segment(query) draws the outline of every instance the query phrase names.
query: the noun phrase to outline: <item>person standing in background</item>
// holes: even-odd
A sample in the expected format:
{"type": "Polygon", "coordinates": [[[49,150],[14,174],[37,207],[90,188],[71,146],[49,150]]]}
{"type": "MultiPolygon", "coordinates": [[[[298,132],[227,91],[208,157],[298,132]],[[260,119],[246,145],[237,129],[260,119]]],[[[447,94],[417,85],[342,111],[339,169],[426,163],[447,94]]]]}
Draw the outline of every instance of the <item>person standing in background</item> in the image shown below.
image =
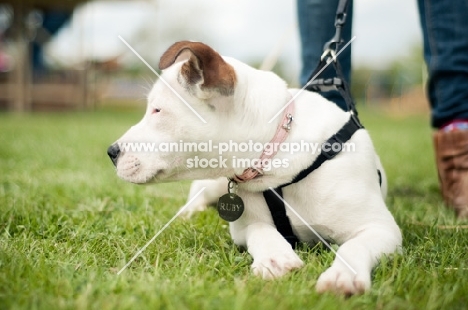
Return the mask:
{"type": "MultiPolygon", "coordinates": [[[[424,49],[424,57],[428,70],[429,76],[427,88],[428,97],[431,108],[431,124],[434,129],[433,137],[439,181],[442,195],[447,205],[455,210],[459,218],[468,218],[468,32],[465,24],[468,19],[468,0],[418,0],[418,7],[423,35],[424,49]]],[[[322,54],[324,44],[334,36],[335,32],[334,22],[339,0],[297,0],[297,9],[301,46],[302,69],[300,78],[301,84],[305,85],[310,74],[314,69],[322,54]]],[[[351,82],[351,48],[346,48],[338,57],[348,84],[351,82]]],[[[349,0],[346,23],[342,33],[342,37],[345,43],[351,40],[353,0],[349,0]]],[[[328,92],[321,94],[345,110],[346,104],[338,92],[328,92]]],[[[334,72],[332,68],[328,67],[320,76],[325,78],[334,77],[334,72]]]]}

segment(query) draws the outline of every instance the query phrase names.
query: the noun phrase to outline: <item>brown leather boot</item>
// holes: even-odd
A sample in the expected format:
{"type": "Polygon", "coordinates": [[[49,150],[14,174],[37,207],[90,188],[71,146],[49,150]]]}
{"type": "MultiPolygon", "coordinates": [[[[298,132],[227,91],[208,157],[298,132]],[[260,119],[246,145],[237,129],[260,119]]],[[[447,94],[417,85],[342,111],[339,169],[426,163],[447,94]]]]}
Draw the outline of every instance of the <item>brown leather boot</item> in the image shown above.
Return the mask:
{"type": "Polygon", "coordinates": [[[438,131],[433,134],[437,167],[442,195],[447,205],[451,207],[455,210],[459,218],[468,218],[468,130],[454,130],[449,132],[438,131]]]}

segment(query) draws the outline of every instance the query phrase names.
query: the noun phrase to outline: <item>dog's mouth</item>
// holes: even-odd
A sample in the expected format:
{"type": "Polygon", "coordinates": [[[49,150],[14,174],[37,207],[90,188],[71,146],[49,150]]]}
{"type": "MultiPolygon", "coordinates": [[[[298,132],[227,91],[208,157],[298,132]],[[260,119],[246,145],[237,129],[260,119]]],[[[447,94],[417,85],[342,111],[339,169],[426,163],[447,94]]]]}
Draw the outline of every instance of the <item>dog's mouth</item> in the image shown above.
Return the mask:
{"type": "Polygon", "coordinates": [[[117,169],[117,175],[122,179],[128,182],[135,184],[144,184],[151,183],[156,176],[159,172],[158,170],[156,173],[147,175],[142,173],[136,173],[138,172],[131,173],[130,174],[128,170],[121,171],[123,170],[117,169]]]}
{"type": "Polygon", "coordinates": [[[127,175],[124,174],[119,171],[117,171],[118,176],[122,179],[126,181],[131,183],[140,185],[171,181],[165,176],[167,175],[166,170],[161,169],[161,170],[154,171],[156,172],[150,174],[138,173],[127,175]]]}
{"type": "Polygon", "coordinates": [[[127,156],[119,158],[116,164],[116,168],[117,174],[120,178],[131,183],[138,184],[142,184],[149,183],[156,175],[160,173],[160,169],[150,173],[147,173],[140,160],[135,156],[128,154],[127,156]]]}
{"type": "Polygon", "coordinates": [[[122,179],[128,182],[136,184],[141,184],[165,182],[176,181],[180,170],[176,168],[172,169],[166,167],[176,167],[176,165],[179,161],[179,159],[175,159],[168,165],[163,165],[163,167],[148,167],[138,158],[132,154],[127,154],[127,156],[119,159],[116,166],[117,175],[122,179]]]}

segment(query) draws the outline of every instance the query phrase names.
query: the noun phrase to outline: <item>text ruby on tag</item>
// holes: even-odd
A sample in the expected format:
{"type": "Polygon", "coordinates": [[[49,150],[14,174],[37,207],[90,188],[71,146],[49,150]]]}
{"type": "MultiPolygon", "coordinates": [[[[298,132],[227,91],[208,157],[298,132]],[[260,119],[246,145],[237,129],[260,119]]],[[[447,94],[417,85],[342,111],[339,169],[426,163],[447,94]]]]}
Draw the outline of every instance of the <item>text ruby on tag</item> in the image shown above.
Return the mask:
{"type": "Polygon", "coordinates": [[[219,198],[217,205],[218,212],[220,217],[225,220],[231,222],[236,221],[243,214],[244,210],[244,204],[241,198],[237,195],[233,193],[227,193],[219,198]]]}

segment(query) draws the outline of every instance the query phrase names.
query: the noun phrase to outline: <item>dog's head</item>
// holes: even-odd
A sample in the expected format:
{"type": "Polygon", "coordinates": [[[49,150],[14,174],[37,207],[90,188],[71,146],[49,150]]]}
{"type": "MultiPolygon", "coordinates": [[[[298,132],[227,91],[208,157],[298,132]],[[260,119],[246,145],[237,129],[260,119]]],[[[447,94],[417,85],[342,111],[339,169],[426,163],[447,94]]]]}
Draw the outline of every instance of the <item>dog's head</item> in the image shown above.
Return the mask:
{"type": "MultiPolygon", "coordinates": [[[[232,175],[234,169],[220,165],[214,169],[205,169],[213,166],[187,166],[187,159],[200,157],[211,158],[218,156],[218,151],[195,148],[187,144],[207,142],[209,139],[217,141],[245,141],[249,125],[257,117],[255,107],[247,108],[245,102],[256,95],[249,93],[247,85],[252,80],[258,80],[256,71],[270,79],[278,80],[286,90],[284,82],[273,74],[256,70],[231,58],[223,57],[207,45],[197,42],[182,41],[172,45],[161,57],[159,67],[163,72],[160,79],[156,82],[149,94],[146,113],[141,121],[130,129],[117,141],[108,148],[108,154],[116,167],[118,176],[127,181],[135,183],[143,183],[186,179],[207,178],[232,175]]],[[[259,134],[255,131],[254,136],[259,134]]]]}

